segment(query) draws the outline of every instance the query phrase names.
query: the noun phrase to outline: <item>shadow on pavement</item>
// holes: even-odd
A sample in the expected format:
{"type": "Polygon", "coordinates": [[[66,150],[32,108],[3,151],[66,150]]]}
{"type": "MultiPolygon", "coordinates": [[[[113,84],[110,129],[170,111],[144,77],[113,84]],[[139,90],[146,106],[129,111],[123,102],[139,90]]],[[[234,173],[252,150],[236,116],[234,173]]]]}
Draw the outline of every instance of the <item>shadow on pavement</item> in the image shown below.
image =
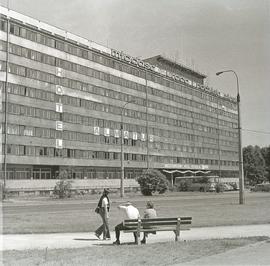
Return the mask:
{"type": "Polygon", "coordinates": [[[101,240],[94,238],[96,239],[90,238],[75,238],[72,240],[81,241],[99,241],[101,240]]]}
{"type": "Polygon", "coordinates": [[[134,242],[126,242],[124,243],[119,244],[121,245],[116,245],[111,243],[105,244],[107,243],[102,244],[104,243],[100,244],[93,244],[93,246],[117,246],[115,247],[119,246],[136,245],[134,242]]]}

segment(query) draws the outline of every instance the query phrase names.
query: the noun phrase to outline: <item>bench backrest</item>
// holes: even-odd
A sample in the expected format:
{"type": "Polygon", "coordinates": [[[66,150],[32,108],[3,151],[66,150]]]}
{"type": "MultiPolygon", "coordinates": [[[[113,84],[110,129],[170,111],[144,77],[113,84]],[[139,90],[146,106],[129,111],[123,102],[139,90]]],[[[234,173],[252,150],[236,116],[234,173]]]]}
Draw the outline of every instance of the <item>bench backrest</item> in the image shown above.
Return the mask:
{"type": "Polygon", "coordinates": [[[124,226],[132,228],[137,227],[140,221],[142,227],[148,226],[163,227],[176,227],[179,221],[180,227],[182,229],[186,229],[190,227],[192,222],[192,217],[176,217],[172,218],[160,217],[162,218],[143,219],[132,219],[124,220],[124,226]]]}

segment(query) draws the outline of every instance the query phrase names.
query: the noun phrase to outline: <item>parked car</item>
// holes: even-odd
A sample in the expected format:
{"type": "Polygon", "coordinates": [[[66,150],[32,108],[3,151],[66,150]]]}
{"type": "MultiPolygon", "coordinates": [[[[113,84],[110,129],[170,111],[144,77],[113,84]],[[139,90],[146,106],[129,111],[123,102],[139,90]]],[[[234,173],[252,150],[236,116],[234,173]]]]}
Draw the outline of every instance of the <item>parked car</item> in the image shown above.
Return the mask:
{"type": "Polygon", "coordinates": [[[222,184],[224,188],[224,191],[232,191],[235,189],[229,184],[225,183],[223,184],[222,184]]]}
{"type": "Polygon", "coordinates": [[[233,182],[235,183],[230,183],[230,184],[233,188],[233,190],[239,190],[239,183],[237,182],[233,182]]]}
{"type": "Polygon", "coordinates": [[[216,190],[215,187],[215,183],[191,183],[188,188],[188,191],[192,191],[209,192],[214,192],[216,190]]]}
{"type": "Polygon", "coordinates": [[[251,191],[258,192],[256,191],[270,192],[270,183],[267,182],[267,183],[256,184],[255,186],[251,188],[251,191]]]}
{"type": "Polygon", "coordinates": [[[222,183],[220,182],[216,184],[216,192],[220,193],[219,192],[229,191],[233,191],[234,189],[232,186],[226,183],[222,183]]]}

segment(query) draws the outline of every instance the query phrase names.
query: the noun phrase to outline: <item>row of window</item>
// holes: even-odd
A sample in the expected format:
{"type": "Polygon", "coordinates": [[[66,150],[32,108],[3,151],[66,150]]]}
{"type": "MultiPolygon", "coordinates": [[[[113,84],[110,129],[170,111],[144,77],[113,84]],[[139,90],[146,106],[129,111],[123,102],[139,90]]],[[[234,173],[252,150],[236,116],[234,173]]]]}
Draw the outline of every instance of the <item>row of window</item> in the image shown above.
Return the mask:
{"type": "Polygon", "coordinates": [[[8,107],[7,109],[8,113],[12,114],[38,118],[43,119],[58,121],[62,121],[63,119],[62,113],[58,113],[54,111],[50,110],[43,109],[20,105],[9,103],[8,102],[8,107]]]}
{"type": "MultiPolygon", "coordinates": [[[[8,83],[8,92],[12,94],[20,95],[43,100],[53,101],[59,102],[61,101],[68,105],[75,105],[76,107],[78,101],[81,102],[80,99],[66,96],[60,96],[54,93],[46,91],[28,87],[23,86],[11,83],[8,83]]],[[[71,115],[67,115],[68,122],[76,123],[80,123],[89,126],[96,126],[104,128],[119,129],[120,127],[120,123],[115,121],[101,119],[90,117],[73,115],[69,114],[71,115]]],[[[216,144],[216,138],[206,138],[203,140],[199,140],[198,136],[190,134],[180,133],[175,131],[171,131],[154,128],[148,128],[149,134],[164,137],[184,140],[197,141],[207,143],[211,143],[216,144]]],[[[133,124],[129,124],[123,123],[123,129],[128,131],[141,132],[146,132],[146,128],[144,126],[133,124]]],[[[230,146],[234,145],[232,142],[228,141],[228,143],[222,145],[226,145],[230,146]]],[[[219,120],[220,125],[224,125],[223,120],[219,120]]],[[[2,82],[0,82],[0,87],[3,89],[4,86],[2,82]]]]}
{"type": "MultiPolygon", "coordinates": [[[[88,105],[93,103],[93,102],[79,98],[65,95],[61,96],[51,92],[46,91],[28,87],[12,83],[8,83],[8,93],[15,94],[54,102],[61,102],[64,104],[73,106],[78,107],[83,107],[89,109],[88,105]]],[[[210,122],[216,125],[219,122],[220,125],[225,126],[232,128],[236,128],[238,124],[215,118],[198,113],[189,111],[188,110],[159,103],[148,100],[148,107],[152,108],[165,111],[187,117],[197,119],[201,121],[205,121],[210,122]]],[[[100,95],[104,95],[107,97],[114,98],[119,100],[128,101],[131,96],[127,94],[111,91],[113,90],[105,89],[95,86],[93,86],[93,93],[100,95]]],[[[145,106],[147,102],[143,99],[138,97],[132,97],[132,99],[136,104],[145,106]]]]}
{"type": "MultiPolygon", "coordinates": [[[[67,122],[70,123],[81,124],[89,126],[96,126],[115,129],[120,129],[120,123],[108,120],[99,119],[91,117],[72,114],[70,113],[60,113],[50,110],[43,109],[9,103],[7,111],[11,114],[33,117],[50,120],[67,122]]],[[[217,139],[205,136],[196,135],[194,134],[182,133],[174,131],[155,128],[148,128],[148,133],[162,138],[162,137],[182,140],[186,140],[199,142],[213,144],[217,144],[217,139]]],[[[146,127],[130,124],[124,124],[123,127],[124,130],[136,132],[146,132],[146,127]]],[[[220,139],[220,145],[228,146],[232,147],[236,145],[236,141],[220,139]]],[[[219,130],[221,136],[221,130],[219,130]]],[[[5,104],[3,102],[3,107],[5,104]]]]}
{"type": "MultiPolygon", "coordinates": [[[[191,112],[185,109],[181,109],[176,107],[152,101],[148,100],[149,107],[156,109],[183,115],[190,117],[194,114],[195,118],[205,121],[216,123],[216,118],[210,117],[209,115],[213,115],[216,117],[215,113],[219,113],[219,115],[226,115],[227,112],[221,109],[217,109],[208,105],[197,102],[194,100],[190,100],[186,98],[167,93],[150,87],[147,87],[148,93],[162,98],[166,98],[172,101],[175,101],[184,105],[202,109],[212,113],[207,116],[200,113],[191,112]]],[[[65,69],[73,71],[86,75],[90,76],[110,82],[110,77],[111,75],[101,72],[73,63],[66,61],[19,46],[18,45],[10,44],[10,52],[20,56],[24,56],[33,60],[38,60],[43,63],[51,62],[53,66],[54,65],[60,66],[65,69]],[[22,48],[24,52],[22,55],[22,48]],[[100,73],[100,75],[96,74],[95,73],[100,73]],[[53,60],[49,58],[55,58],[53,60]],[[38,54],[40,56],[35,56],[38,54]]],[[[84,84],[80,82],[73,80],[67,79],[68,87],[81,90],[82,88],[88,92],[109,97],[120,100],[127,101],[130,96],[126,94],[121,93],[111,90],[99,87],[94,86],[90,84],[84,84]]],[[[46,82],[51,82],[53,78],[50,73],[46,79],[46,74],[40,74],[39,72],[31,70],[27,70],[28,72],[25,76],[35,79],[41,79],[46,82]]],[[[146,105],[145,99],[141,98],[136,98],[136,103],[140,105],[146,105]]],[[[232,127],[232,122],[222,121],[225,126],[232,127]]],[[[20,68],[17,70],[19,75],[24,75],[25,72],[20,68]]],[[[4,48],[0,40],[0,48],[5,49],[4,48]]],[[[139,88],[140,91],[144,86],[142,84],[142,88],[139,88]]],[[[125,84],[128,86],[130,84],[125,84]]]]}
{"type": "MultiPolygon", "coordinates": [[[[110,167],[103,168],[97,167],[93,168],[89,167],[78,167],[63,169],[59,171],[54,169],[46,168],[36,168],[38,167],[32,168],[27,167],[17,168],[12,168],[8,167],[6,174],[6,179],[55,179],[59,178],[59,172],[60,174],[64,173],[65,177],[69,179],[121,179],[121,172],[119,168],[108,168],[110,167]]],[[[142,174],[143,169],[139,169],[125,168],[125,178],[130,179],[136,178],[142,174]]],[[[221,173],[218,171],[211,171],[213,175],[217,175],[221,174],[221,177],[228,177],[230,178],[239,176],[238,171],[222,170],[221,173]]],[[[0,171],[0,179],[4,179],[4,171],[0,171]]]]}
{"type": "MultiPolygon", "coordinates": [[[[31,136],[36,137],[49,138],[58,139],[62,139],[70,141],[77,141],[91,143],[95,143],[115,145],[121,145],[121,138],[112,136],[96,135],[87,133],[83,133],[72,131],[68,131],[66,130],[62,132],[54,129],[34,127],[21,125],[12,124],[8,124],[8,129],[7,131],[9,135],[31,136]]],[[[167,150],[191,153],[202,154],[218,154],[219,150],[211,148],[203,147],[197,147],[193,145],[184,145],[169,143],[153,140],[148,143],[148,147],[151,149],[163,150],[167,150]]],[[[139,139],[124,138],[124,145],[140,147],[145,148],[147,143],[138,138],[139,139]]],[[[221,155],[228,156],[237,156],[237,151],[220,150],[221,155]]]]}
{"type": "MultiPolygon", "coordinates": [[[[69,179],[120,179],[121,175],[121,171],[117,168],[93,168],[86,167],[82,168],[69,169],[65,171],[61,171],[60,170],[60,175],[65,172],[65,176],[69,179]]],[[[10,180],[11,179],[55,179],[59,178],[59,171],[55,171],[49,168],[33,168],[35,169],[27,168],[8,168],[6,174],[6,178],[10,180]]],[[[131,179],[138,177],[142,173],[143,169],[129,169],[125,168],[125,178],[131,179]]],[[[4,177],[4,171],[0,171],[0,179],[4,177]]]]}
{"type": "MultiPolygon", "coordinates": [[[[191,129],[217,134],[217,129],[215,128],[204,126],[199,124],[191,123],[167,117],[156,115],[151,114],[147,114],[143,112],[136,111],[129,109],[125,109],[123,115],[142,120],[146,120],[160,123],[175,126],[191,129]]],[[[83,99],[80,99],[81,105],[83,107],[92,110],[100,111],[120,115],[122,110],[121,108],[116,106],[99,103],[83,99]]],[[[22,68],[26,69],[25,67],[19,66],[14,64],[10,64],[10,72],[13,74],[20,75],[21,71],[19,70],[22,68]]],[[[27,73],[27,77],[34,78],[30,75],[28,70],[39,73],[41,73],[38,80],[45,81],[43,77],[47,74],[38,70],[27,69],[27,73]]],[[[219,130],[221,136],[222,135],[232,137],[237,137],[237,133],[225,130],[219,130]]],[[[54,77],[54,76],[50,74],[48,75],[54,77]]],[[[233,125],[232,123],[229,124],[233,125]]]]}
{"type": "MultiPolygon", "coordinates": [[[[111,68],[117,69],[124,72],[143,78],[145,78],[145,71],[138,68],[133,67],[130,65],[111,58],[105,55],[91,51],[70,43],[64,40],[43,34],[20,25],[14,23],[10,23],[10,33],[27,39],[31,41],[39,43],[74,55],[86,59],[93,61],[111,68]]],[[[147,75],[147,79],[160,84],[192,95],[210,101],[215,101],[215,97],[208,93],[204,93],[199,90],[182,86],[179,83],[171,81],[160,76],[156,74],[148,72],[147,75]]],[[[7,22],[1,19],[0,29],[3,31],[7,31],[7,22]]],[[[229,101],[222,101],[222,104],[230,108],[235,108],[235,104],[229,101]]]]}
{"type": "MultiPolygon", "coordinates": [[[[7,144],[7,153],[10,155],[22,156],[49,157],[57,157],[66,158],[102,160],[120,160],[121,154],[117,152],[94,151],[88,150],[66,149],[68,148],[60,149],[49,147],[42,147],[21,145],[7,144]]],[[[213,159],[209,159],[191,158],[181,157],[163,156],[149,155],[149,161],[152,162],[174,164],[179,164],[214,165],[218,165],[220,161],[213,159]]],[[[140,161],[142,162],[147,160],[147,156],[144,154],[124,153],[124,161],[140,161]]],[[[237,166],[238,162],[236,161],[221,160],[220,164],[224,166],[237,166]]],[[[4,144],[3,149],[4,151],[4,144]]]]}
{"type": "MultiPolygon", "coordinates": [[[[234,132],[221,129],[217,129],[212,127],[205,126],[198,124],[188,122],[157,115],[148,115],[145,113],[140,112],[129,109],[124,109],[123,115],[125,116],[142,120],[146,120],[148,117],[148,121],[152,121],[173,126],[180,127],[192,130],[196,130],[202,132],[223,136],[234,138],[237,138],[237,131],[234,132]]],[[[8,112],[12,114],[21,115],[46,119],[55,120],[78,124],[83,124],[83,116],[78,115],[69,113],[60,113],[50,110],[43,109],[27,106],[10,103],[8,105],[8,112]]],[[[87,109],[119,115],[121,114],[121,108],[110,105],[88,101],[83,100],[88,103],[87,109]]]]}
{"type": "MultiPolygon", "coordinates": [[[[90,68],[57,58],[28,49],[14,44],[10,44],[10,52],[20,56],[24,56],[32,60],[36,60],[40,62],[56,66],[85,75],[89,76],[109,82],[141,91],[145,93],[145,86],[137,83],[122,79],[116,77],[90,68]]],[[[149,94],[150,94],[173,101],[189,106],[195,107],[213,113],[219,113],[219,115],[225,115],[233,118],[237,117],[231,113],[225,111],[221,109],[217,109],[208,105],[198,102],[193,99],[192,101],[186,98],[182,97],[159,90],[153,88],[148,86],[147,89],[149,94]]],[[[27,70],[28,73],[21,68],[17,70],[19,75],[30,77],[36,79],[40,79],[46,82],[54,83],[54,78],[51,74],[45,73],[40,73],[36,71],[31,70],[27,70]]],[[[95,94],[92,84],[87,84],[74,80],[64,79],[65,86],[75,89],[87,91],[95,94]]],[[[177,113],[182,113],[183,110],[179,109],[178,112],[176,107],[170,106],[155,102],[152,102],[151,107],[162,110],[177,113]]],[[[116,99],[120,99],[121,96],[117,95],[117,92],[111,91],[106,93],[116,99]]],[[[106,89],[102,88],[98,88],[98,94],[105,95],[106,89]]],[[[5,49],[3,42],[0,42],[0,49],[5,49]]],[[[203,120],[212,122],[210,117],[207,117],[203,119],[203,120]]],[[[225,105],[220,103],[219,106],[225,105]]]]}

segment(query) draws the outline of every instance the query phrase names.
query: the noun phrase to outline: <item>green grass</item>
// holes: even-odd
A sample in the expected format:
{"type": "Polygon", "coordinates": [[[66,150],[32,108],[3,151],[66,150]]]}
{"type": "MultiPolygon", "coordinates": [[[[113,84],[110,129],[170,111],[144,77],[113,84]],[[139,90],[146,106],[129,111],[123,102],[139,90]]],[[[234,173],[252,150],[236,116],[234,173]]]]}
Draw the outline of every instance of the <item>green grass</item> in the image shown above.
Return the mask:
{"type": "Polygon", "coordinates": [[[169,265],[191,261],[203,257],[225,252],[232,249],[255,243],[259,241],[263,241],[267,239],[266,237],[249,237],[251,238],[206,240],[179,242],[159,243],[140,246],[128,245],[115,246],[111,245],[87,248],[71,249],[37,250],[15,251],[5,251],[3,254],[3,259],[4,265],[20,266],[43,265],[51,266],[56,265],[107,265],[111,266],[116,265],[130,266],[137,265],[169,265]]]}
{"type": "MultiPolygon", "coordinates": [[[[262,224],[269,223],[270,219],[270,214],[269,210],[270,202],[270,193],[246,193],[246,203],[243,205],[239,205],[239,197],[238,193],[196,193],[172,193],[150,197],[144,197],[139,194],[133,195],[126,195],[126,200],[131,200],[139,209],[142,215],[147,199],[153,201],[160,217],[193,216],[193,227],[227,225],[262,224]]],[[[101,222],[100,217],[94,212],[99,196],[100,195],[91,195],[93,196],[77,199],[72,199],[63,201],[50,199],[33,199],[27,200],[17,199],[3,203],[3,233],[40,233],[63,232],[90,232],[95,230],[101,222]]],[[[116,195],[111,195],[112,205],[110,215],[110,227],[112,232],[115,225],[124,219],[123,214],[116,208],[122,200],[116,195]]]]}

